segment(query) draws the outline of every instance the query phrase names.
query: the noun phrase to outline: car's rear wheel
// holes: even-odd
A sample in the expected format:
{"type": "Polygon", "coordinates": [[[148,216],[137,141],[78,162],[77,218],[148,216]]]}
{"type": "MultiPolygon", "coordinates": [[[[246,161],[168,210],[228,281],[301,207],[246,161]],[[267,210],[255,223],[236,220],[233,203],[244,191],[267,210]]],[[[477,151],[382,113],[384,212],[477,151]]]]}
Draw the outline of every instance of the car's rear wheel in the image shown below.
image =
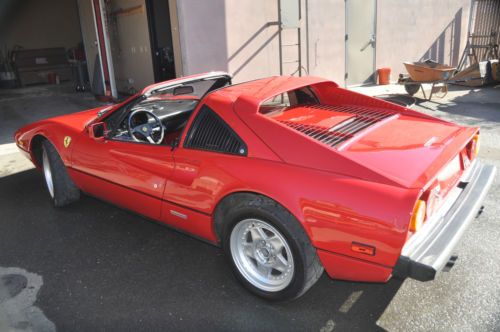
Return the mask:
{"type": "Polygon", "coordinates": [[[59,155],[54,147],[49,141],[45,140],[42,144],[41,162],[46,186],[51,199],[55,207],[61,207],[76,201],[80,198],[80,190],[76,186],[70,177],[64,164],[59,155]]]}
{"type": "Polygon", "coordinates": [[[288,301],[297,298],[306,292],[321,276],[323,269],[315,250],[300,223],[285,209],[271,199],[257,195],[243,194],[240,199],[234,200],[230,209],[225,215],[225,225],[223,235],[223,247],[230,260],[235,275],[245,287],[253,293],[268,300],[279,301],[288,301]]]}
{"type": "Polygon", "coordinates": [[[261,290],[272,292],[277,292],[282,290],[290,284],[293,278],[295,269],[293,257],[290,246],[284,236],[274,227],[270,224],[262,220],[256,219],[244,219],[236,224],[231,234],[230,243],[232,258],[238,270],[245,278],[251,284],[261,290]]]}

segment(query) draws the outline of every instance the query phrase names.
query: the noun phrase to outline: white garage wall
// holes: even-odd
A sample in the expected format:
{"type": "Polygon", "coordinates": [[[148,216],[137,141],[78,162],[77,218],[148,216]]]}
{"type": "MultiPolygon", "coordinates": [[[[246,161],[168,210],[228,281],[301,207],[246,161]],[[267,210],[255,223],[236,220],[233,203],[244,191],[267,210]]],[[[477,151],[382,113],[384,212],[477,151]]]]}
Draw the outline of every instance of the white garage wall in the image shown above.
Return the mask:
{"type": "Polygon", "coordinates": [[[430,58],[446,64],[456,65],[465,47],[467,34],[470,4],[470,0],[422,0],[416,1],[378,0],[376,61],[378,67],[392,67],[392,81],[397,80],[398,73],[406,72],[402,61],[417,61],[421,59],[430,58]]]}
{"type": "MultiPolygon", "coordinates": [[[[185,75],[214,70],[228,71],[234,75],[234,81],[239,82],[274,75],[280,75],[278,24],[278,1],[260,0],[242,0],[238,1],[224,0],[205,1],[201,0],[177,0],[183,71],[185,75]]],[[[309,74],[330,78],[342,83],[344,72],[344,0],[329,0],[307,1],[307,11],[309,19],[306,23],[306,1],[302,0],[302,26],[301,42],[303,75],[305,75],[309,66],[309,74]],[[309,63],[306,59],[309,54],[309,63]]],[[[282,36],[282,44],[296,43],[297,39],[296,30],[284,30],[282,36]]],[[[283,48],[283,61],[297,60],[297,50],[292,48],[283,48]]],[[[283,75],[293,74],[297,68],[297,64],[283,64],[283,75]]]]}
{"type": "Polygon", "coordinates": [[[179,25],[179,34],[182,53],[182,60],[183,74],[187,75],[216,70],[220,70],[227,71],[227,55],[225,17],[225,6],[223,0],[204,1],[202,0],[182,0],[177,2],[177,10],[179,25]]]}
{"type": "MultiPolygon", "coordinates": [[[[234,74],[236,82],[279,74],[278,17],[278,0],[170,0],[171,5],[176,2],[179,27],[180,57],[183,76],[213,70],[223,70],[234,74]]],[[[465,46],[470,0],[415,0],[411,1],[377,0],[377,30],[376,67],[391,67],[394,81],[399,72],[404,72],[403,61],[414,61],[429,57],[445,63],[456,64],[465,46]]],[[[326,77],[344,86],[345,58],[345,0],[301,0],[302,12],[302,65],[310,75],[326,77]]],[[[129,24],[135,28],[131,31],[118,23],[121,52],[115,63],[121,81],[125,82],[128,77],[133,77],[137,87],[153,82],[152,68],[145,12],[143,16],[123,18],[123,20],[137,20],[129,24]],[[136,44],[147,48],[140,59],[126,53],[136,44]]],[[[120,6],[125,7],[133,3],[143,3],[143,0],[113,0],[120,6]]],[[[292,65],[284,65],[283,74],[290,74],[297,68],[292,65]]],[[[283,44],[294,39],[283,33],[283,44]]],[[[285,60],[292,55],[284,54],[285,60]]],[[[82,3],[91,0],[78,0],[82,3]]],[[[91,63],[94,57],[88,57],[91,63]]]]}
{"type": "MultiPolygon", "coordinates": [[[[277,20],[277,1],[261,0],[243,0],[239,1],[223,0],[204,1],[200,0],[177,0],[182,50],[183,69],[189,74],[210,70],[228,70],[235,74],[235,81],[242,81],[279,73],[279,50],[277,37],[272,38],[277,32],[277,26],[271,24],[277,20]]],[[[377,29],[376,68],[391,66],[393,80],[397,79],[397,73],[404,72],[403,61],[413,61],[429,57],[444,63],[456,64],[465,46],[470,0],[421,0],[417,1],[377,0],[377,29]]],[[[303,20],[302,25],[302,62],[304,67],[309,70],[309,74],[329,78],[344,86],[345,60],[345,2],[341,0],[301,0],[303,20]]],[[[289,74],[293,71],[285,65],[283,74],[289,74]]]]}
{"type": "Polygon", "coordinates": [[[344,0],[305,0],[307,6],[308,18],[308,45],[304,49],[309,51],[309,74],[312,75],[328,78],[333,80],[342,86],[344,83],[345,61],[345,43],[344,39],[345,31],[345,4],[344,0]]]}
{"type": "Polygon", "coordinates": [[[226,30],[228,69],[235,77],[235,81],[245,81],[253,79],[275,75],[279,75],[279,49],[278,26],[278,10],[277,1],[259,0],[244,0],[234,1],[228,0],[226,3],[226,30]]]}

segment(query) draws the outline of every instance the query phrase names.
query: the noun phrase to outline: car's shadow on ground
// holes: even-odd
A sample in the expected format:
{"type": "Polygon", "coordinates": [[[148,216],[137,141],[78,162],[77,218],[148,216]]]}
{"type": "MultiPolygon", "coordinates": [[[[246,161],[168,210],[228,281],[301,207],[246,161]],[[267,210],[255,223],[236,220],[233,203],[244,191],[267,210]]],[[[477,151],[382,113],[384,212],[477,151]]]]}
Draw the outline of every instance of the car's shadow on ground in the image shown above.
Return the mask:
{"type": "Polygon", "coordinates": [[[240,286],[233,276],[221,250],[212,246],[178,233],[113,206],[85,196],[78,203],[63,209],[52,209],[45,192],[41,177],[35,169],[0,178],[0,267],[19,267],[41,275],[44,283],[39,294],[37,305],[60,330],[239,330],[317,330],[378,330],[377,321],[401,286],[402,281],[392,280],[387,284],[369,284],[332,281],[325,274],[303,298],[288,304],[270,304],[251,295],[240,286]]]}

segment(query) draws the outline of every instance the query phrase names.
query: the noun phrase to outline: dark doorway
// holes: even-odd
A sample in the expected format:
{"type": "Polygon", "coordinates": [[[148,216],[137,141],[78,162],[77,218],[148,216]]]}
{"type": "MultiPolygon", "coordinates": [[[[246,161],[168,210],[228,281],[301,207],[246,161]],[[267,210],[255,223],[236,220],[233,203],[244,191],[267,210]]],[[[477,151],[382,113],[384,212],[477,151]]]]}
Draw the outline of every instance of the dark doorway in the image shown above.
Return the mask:
{"type": "Polygon", "coordinates": [[[153,66],[155,82],[159,82],[175,78],[176,77],[174,59],[174,55],[172,39],[170,15],[168,0],[146,0],[146,5],[148,18],[153,66]]]}

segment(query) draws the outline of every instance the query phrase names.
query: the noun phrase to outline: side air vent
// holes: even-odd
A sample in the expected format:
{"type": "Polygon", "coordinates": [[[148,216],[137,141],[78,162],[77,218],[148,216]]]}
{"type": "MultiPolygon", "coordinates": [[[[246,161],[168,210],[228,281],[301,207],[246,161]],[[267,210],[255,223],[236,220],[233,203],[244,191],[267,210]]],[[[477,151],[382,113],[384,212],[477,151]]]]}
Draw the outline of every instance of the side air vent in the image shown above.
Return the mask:
{"type": "Polygon", "coordinates": [[[319,126],[309,125],[288,121],[279,121],[282,123],[302,133],[331,147],[335,147],[353,137],[357,133],[369,127],[386,118],[393,116],[395,113],[384,110],[354,106],[348,106],[344,105],[338,106],[324,105],[318,104],[316,105],[309,105],[304,107],[313,109],[334,111],[335,112],[348,113],[353,115],[353,117],[330,128],[326,128],[319,126]]]}
{"type": "Polygon", "coordinates": [[[199,112],[193,122],[188,132],[184,146],[186,148],[196,149],[238,155],[247,155],[247,148],[245,144],[229,126],[214,112],[208,106],[204,105],[199,112]]]}

